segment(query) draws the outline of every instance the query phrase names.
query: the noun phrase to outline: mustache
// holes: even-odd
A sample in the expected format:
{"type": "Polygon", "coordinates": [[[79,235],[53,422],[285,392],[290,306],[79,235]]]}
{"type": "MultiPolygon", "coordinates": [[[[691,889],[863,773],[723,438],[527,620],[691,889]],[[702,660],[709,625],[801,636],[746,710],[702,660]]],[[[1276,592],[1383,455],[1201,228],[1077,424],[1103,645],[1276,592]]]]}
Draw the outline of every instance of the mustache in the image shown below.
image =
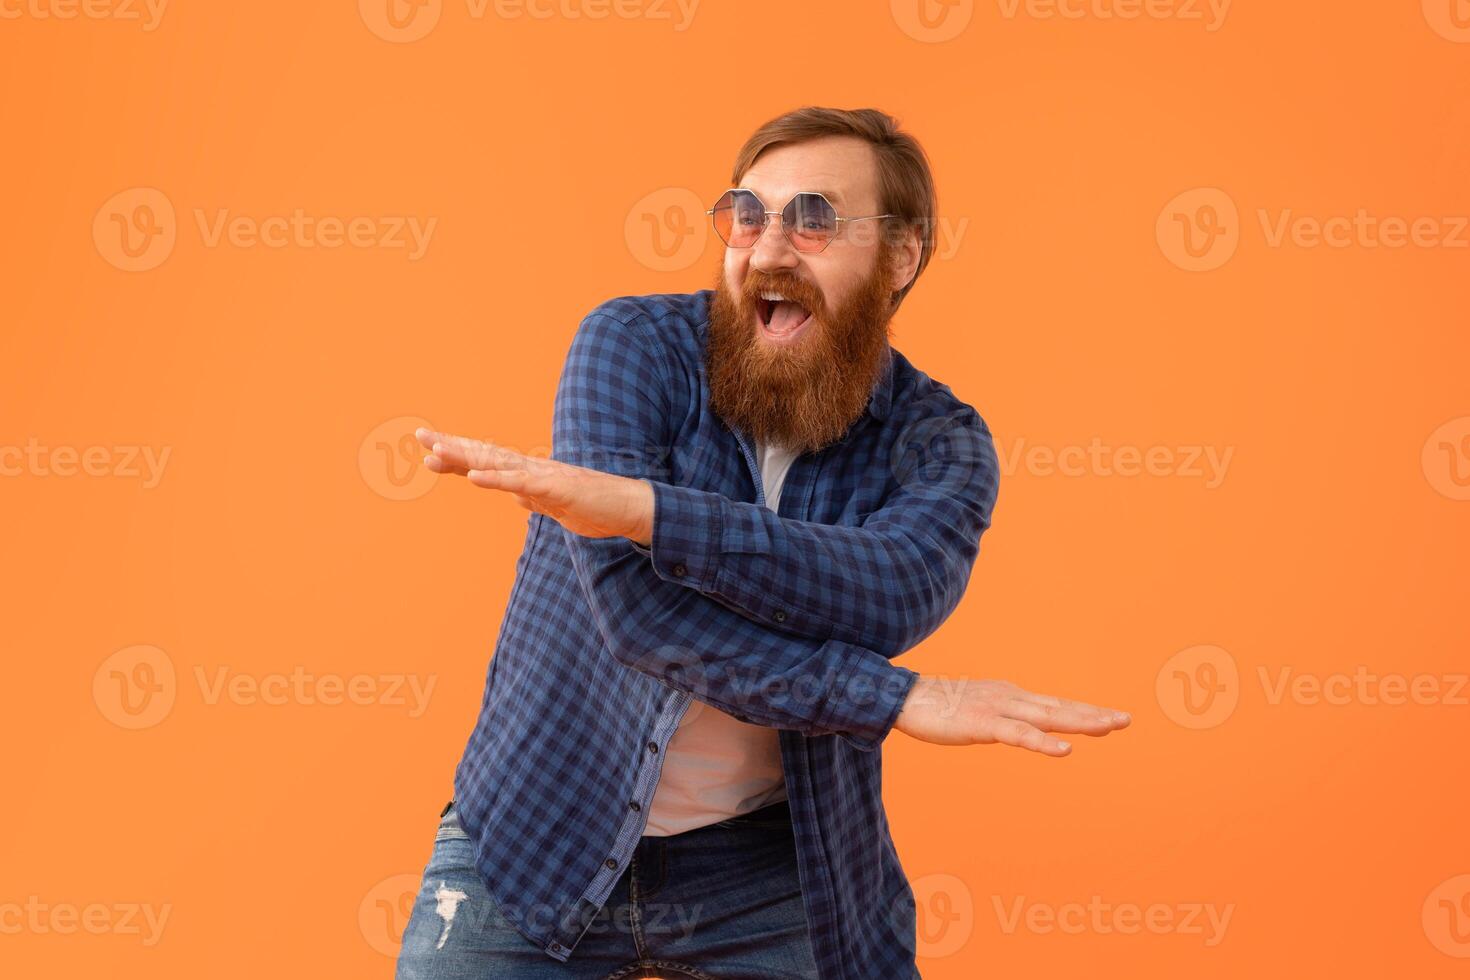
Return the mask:
{"type": "Polygon", "coordinates": [[[766,292],[778,293],[797,303],[818,317],[826,312],[826,303],[821,291],[813,285],[800,280],[784,276],[754,276],[748,275],[742,292],[743,302],[752,307],[761,301],[761,293],[766,292]]]}

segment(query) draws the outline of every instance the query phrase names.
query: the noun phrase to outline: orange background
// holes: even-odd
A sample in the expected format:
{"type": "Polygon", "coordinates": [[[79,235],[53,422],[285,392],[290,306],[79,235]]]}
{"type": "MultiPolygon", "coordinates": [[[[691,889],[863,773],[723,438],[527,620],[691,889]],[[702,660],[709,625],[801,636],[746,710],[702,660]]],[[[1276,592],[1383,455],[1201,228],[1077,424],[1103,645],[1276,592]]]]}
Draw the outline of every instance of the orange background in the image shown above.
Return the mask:
{"type": "Polygon", "coordinates": [[[124,931],[0,930],[0,971],[9,976],[390,976],[404,881],[415,883],[475,712],[528,515],[514,503],[387,462],[413,418],[524,448],[548,444],[554,386],[576,323],[606,297],[704,288],[720,259],[698,211],[726,188],[735,149],[760,122],[797,105],[876,106],[896,114],[931,154],[953,250],[935,258],[897,317],[894,346],[982,412],[1008,465],[969,593],[949,623],[900,662],[919,671],[984,676],[1133,711],[1134,726],[1058,761],[1002,747],[939,748],[896,735],[886,743],[886,800],[900,854],[920,899],[925,978],[1083,973],[1090,977],[1463,976],[1470,953],[1465,705],[1448,703],[1467,664],[1470,427],[1465,244],[1311,246],[1269,235],[1281,216],[1434,219],[1447,239],[1470,209],[1470,37],[1444,4],[1235,3],[1213,31],[1208,6],[1180,0],[1161,9],[1198,16],[1107,18],[1108,0],[1076,0],[1077,19],[998,1],[919,10],[915,0],[823,5],[703,0],[683,31],[673,4],[633,3],[635,17],[501,16],[449,0],[417,12],[439,20],[417,41],[394,36],[383,9],[349,3],[171,3],[154,30],[117,18],[37,16],[62,0],[4,0],[0,34],[5,234],[0,236],[0,447],[146,447],[171,453],[154,487],[113,454],[111,472],[65,476],[32,461],[0,479],[6,527],[4,735],[8,790],[0,817],[0,906],[149,903],[170,913],[154,945],[124,931]],[[197,224],[228,215],[436,219],[428,248],[209,245],[197,224]],[[197,676],[263,678],[301,670],[316,677],[409,676],[436,686],[419,717],[402,705],[208,698],[197,676]],[[1090,445],[1209,448],[1234,454],[1217,487],[1191,474],[1055,473],[1024,450],[1090,445]],[[1069,904],[1231,910],[1223,936],[1205,922],[1126,935],[1091,917],[1078,929],[1007,926],[1016,902],[1064,912],[1069,904]],[[1271,698],[1278,678],[1359,670],[1440,680],[1440,704],[1271,698]],[[129,189],[156,188],[175,212],[152,225],[176,241],[153,269],[124,271],[116,220],[146,222],[129,189]],[[144,644],[176,670],[156,723],[129,729],[119,678],[163,680],[110,657],[144,644]],[[1219,227],[1235,252],[1198,272],[1168,229],[1219,227]],[[1201,188],[1221,191],[1238,214],[1205,213],[1201,188]]]}

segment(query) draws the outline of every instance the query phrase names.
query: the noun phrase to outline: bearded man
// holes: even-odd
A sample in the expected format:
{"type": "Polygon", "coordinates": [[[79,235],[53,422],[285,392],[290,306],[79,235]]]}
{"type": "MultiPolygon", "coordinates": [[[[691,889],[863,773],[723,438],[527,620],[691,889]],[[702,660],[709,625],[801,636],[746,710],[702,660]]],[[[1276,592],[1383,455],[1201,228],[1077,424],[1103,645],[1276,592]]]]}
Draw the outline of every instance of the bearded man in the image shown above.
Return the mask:
{"type": "Polygon", "coordinates": [[[933,254],[936,196],[923,149],[884,112],[805,107],[768,121],[739,150],[730,185],[708,212],[726,251],[712,290],[610,299],[590,312],[575,332],[556,393],[551,459],[526,456],[490,441],[419,429],[428,467],[511,497],[532,512],[477,720],[461,760],[399,956],[399,978],[660,978],[876,980],[917,977],[915,901],[891,839],[881,797],[881,746],[890,731],[945,745],[1006,744],[1061,758],[1071,749],[1057,734],[1103,735],[1129,724],[1125,713],[1029,692],[1005,681],[926,677],[893,661],[941,626],[961,600],[998,495],[998,468],[990,431],[978,412],[891,346],[892,317],[933,254]]]}

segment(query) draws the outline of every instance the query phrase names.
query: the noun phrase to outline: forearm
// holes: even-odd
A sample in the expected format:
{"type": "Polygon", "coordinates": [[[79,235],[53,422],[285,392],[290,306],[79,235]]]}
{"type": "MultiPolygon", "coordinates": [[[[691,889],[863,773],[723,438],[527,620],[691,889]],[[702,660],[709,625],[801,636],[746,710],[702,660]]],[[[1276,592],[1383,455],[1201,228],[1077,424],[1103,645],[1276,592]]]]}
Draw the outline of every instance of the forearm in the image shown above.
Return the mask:
{"type": "Polygon", "coordinates": [[[904,525],[891,513],[874,514],[863,526],[833,525],[782,517],[767,507],[732,500],[716,493],[645,480],[638,521],[627,535],[663,580],[704,594],[775,630],[816,639],[833,638],[866,646],[890,658],[908,650],[934,631],[953,612],[965,591],[988,519],[987,507],[955,496],[939,502],[911,494],[904,525]]]}
{"type": "Polygon", "coordinates": [[[836,734],[864,750],[876,748],[888,734],[917,675],[870,649],[839,641],[789,637],[752,624],[747,618],[705,596],[660,579],[624,539],[589,539],[564,530],[576,574],[610,654],[619,661],[752,724],[799,731],[809,735],[836,734]]]}

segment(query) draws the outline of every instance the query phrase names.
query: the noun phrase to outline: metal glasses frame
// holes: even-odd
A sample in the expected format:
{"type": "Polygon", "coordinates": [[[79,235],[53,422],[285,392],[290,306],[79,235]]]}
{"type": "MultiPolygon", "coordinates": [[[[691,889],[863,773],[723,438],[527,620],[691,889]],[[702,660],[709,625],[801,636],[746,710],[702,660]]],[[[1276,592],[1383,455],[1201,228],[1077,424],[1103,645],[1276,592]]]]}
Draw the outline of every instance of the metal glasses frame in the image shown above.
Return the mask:
{"type": "MultiPolygon", "coordinates": [[[[725,242],[728,248],[753,248],[765,231],[770,222],[770,216],[775,215],[782,218],[780,227],[783,234],[795,250],[807,254],[818,254],[824,251],[841,232],[843,223],[868,220],[899,217],[899,215],[889,213],[865,216],[842,217],[836,214],[837,208],[821,192],[799,192],[786,202],[781,210],[765,210],[765,202],[754,192],[745,188],[728,188],[716,201],[721,200],[728,194],[737,192],[751,195],[759,203],[762,209],[763,224],[757,233],[755,241],[748,245],[735,245],[725,242]],[[786,226],[784,218],[784,210],[803,194],[814,196],[821,199],[832,211],[838,224],[836,231],[819,249],[804,249],[799,247],[786,226]]],[[[713,216],[718,208],[706,209],[706,214],[714,221],[713,216]]]]}

